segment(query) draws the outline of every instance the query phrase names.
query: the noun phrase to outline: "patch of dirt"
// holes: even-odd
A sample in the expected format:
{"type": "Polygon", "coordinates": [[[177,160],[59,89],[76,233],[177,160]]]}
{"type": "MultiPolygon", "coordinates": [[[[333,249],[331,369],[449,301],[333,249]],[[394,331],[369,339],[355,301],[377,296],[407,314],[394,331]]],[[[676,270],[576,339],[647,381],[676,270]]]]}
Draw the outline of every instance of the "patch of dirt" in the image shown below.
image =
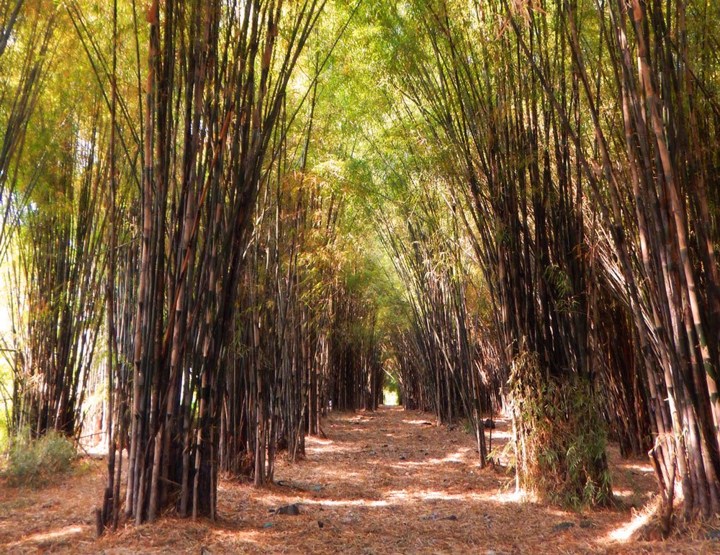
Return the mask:
{"type": "MultiPolygon", "coordinates": [[[[516,496],[512,476],[500,467],[480,469],[472,437],[458,428],[436,427],[432,415],[386,407],[375,413],[333,414],[322,425],[329,439],[308,438],[306,458],[292,465],[281,459],[277,464],[274,486],[257,489],[244,482],[225,478],[220,485],[218,522],[195,521],[167,516],[154,524],[137,527],[128,524],[115,533],[95,540],[93,510],[99,503],[104,482],[104,464],[97,461],[87,463],[90,468],[43,490],[9,488],[0,483],[0,551],[15,553],[54,552],[91,553],[347,553],[367,554],[396,553],[720,553],[720,542],[682,537],[663,542],[636,541],[635,532],[649,519],[649,510],[643,510],[654,494],[656,486],[652,470],[645,461],[622,461],[614,448],[609,451],[615,490],[623,508],[573,513],[516,496]],[[274,514],[273,510],[295,504],[301,514],[274,514]]],[[[493,448],[508,440],[507,424],[500,420],[493,436],[493,448]]]]}

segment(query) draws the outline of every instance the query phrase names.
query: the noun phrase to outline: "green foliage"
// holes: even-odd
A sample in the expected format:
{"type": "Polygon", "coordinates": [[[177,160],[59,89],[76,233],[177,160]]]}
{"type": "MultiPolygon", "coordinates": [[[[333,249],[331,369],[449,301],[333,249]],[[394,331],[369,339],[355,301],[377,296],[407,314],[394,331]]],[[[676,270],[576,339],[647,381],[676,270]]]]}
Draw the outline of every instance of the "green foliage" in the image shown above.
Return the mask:
{"type": "Polygon", "coordinates": [[[58,475],[68,472],[76,456],[75,449],[71,441],[61,434],[52,431],[37,440],[30,440],[28,434],[24,433],[13,439],[8,455],[7,467],[3,473],[11,485],[36,487],[44,485],[50,482],[58,475]]]}
{"type": "Polygon", "coordinates": [[[516,467],[522,487],[552,502],[577,509],[586,506],[608,505],[612,500],[611,482],[606,459],[606,430],[592,386],[589,382],[574,375],[564,376],[560,379],[545,375],[535,353],[522,353],[514,362],[510,382],[514,414],[518,431],[516,467]]]}
{"type": "MultiPolygon", "coordinates": [[[[0,453],[5,452],[7,447],[9,433],[8,432],[10,424],[9,420],[12,409],[12,405],[9,392],[12,384],[12,375],[9,366],[3,360],[0,364],[0,453]]],[[[1,333],[5,330],[0,330],[1,333]]]]}
{"type": "MultiPolygon", "coordinates": [[[[0,407],[0,452],[3,452],[6,448],[8,440],[8,425],[4,412],[4,407],[0,407]]],[[[4,403],[0,400],[0,405],[4,403]]]]}

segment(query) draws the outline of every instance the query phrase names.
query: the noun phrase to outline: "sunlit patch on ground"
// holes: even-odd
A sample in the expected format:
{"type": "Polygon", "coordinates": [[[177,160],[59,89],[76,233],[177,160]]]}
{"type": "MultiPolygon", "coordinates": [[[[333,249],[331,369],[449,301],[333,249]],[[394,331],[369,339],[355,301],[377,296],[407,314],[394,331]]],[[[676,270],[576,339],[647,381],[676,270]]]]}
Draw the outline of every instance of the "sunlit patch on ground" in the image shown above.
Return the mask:
{"type": "MultiPolygon", "coordinates": [[[[496,428],[492,430],[492,437],[493,443],[496,439],[498,440],[507,441],[511,439],[512,435],[511,430],[505,430],[496,428]]],[[[495,423],[498,424],[498,422],[495,423]]]]}
{"type": "Polygon", "coordinates": [[[627,470],[633,471],[646,474],[652,474],[653,470],[651,466],[647,464],[631,463],[620,464],[620,468],[627,470]]]}
{"type": "Polygon", "coordinates": [[[633,511],[632,515],[629,521],[622,523],[611,531],[604,537],[603,541],[608,542],[613,542],[626,543],[632,539],[636,533],[649,523],[654,514],[655,506],[652,504],[641,511],[637,512],[633,511]]]}
{"type": "Polygon", "coordinates": [[[334,453],[332,454],[348,453],[352,452],[352,448],[333,444],[328,444],[324,445],[319,445],[313,446],[312,450],[307,454],[315,454],[334,453]]]}
{"type": "Polygon", "coordinates": [[[8,544],[7,547],[12,548],[28,544],[39,544],[51,541],[68,538],[83,532],[83,528],[80,526],[66,526],[61,528],[48,531],[40,532],[28,535],[16,542],[8,544]]]}
{"type": "Polygon", "coordinates": [[[324,499],[320,500],[312,499],[303,499],[300,505],[314,505],[332,507],[386,507],[392,504],[386,500],[354,499],[341,499],[337,500],[333,499],[324,499]]]}
{"type": "Polygon", "coordinates": [[[510,492],[496,492],[487,494],[487,500],[490,501],[504,504],[509,503],[519,503],[523,502],[528,501],[529,495],[521,491],[514,491],[510,492]]]}
{"type": "Polygon", "coordinates": [[[388,498],[404,502],[429,501],[455,501],[474,504],[485,502],[494,503],[517,503],[523,501],[524,497],[521,493],[483,492],[449,493],[446,491],[431,491],[425,490],[415,491],[400,490],[388,492],[388,498]]]}
{"type": "Polygon", "coordinates": [[[432,421],[420,419],[403,419],[402,422],[406,424],[414,425],[419,426],[430,426],[434,425],[432,421]]]}
{"type": "Polygon", "coordinates": [[[634,494],[634,492],[630,490],[625,489],[619,490],[621,489],[614,489],[613,491],[613,495],[617,498],[624,498],[626,499],[632,497],[634,494]]]}

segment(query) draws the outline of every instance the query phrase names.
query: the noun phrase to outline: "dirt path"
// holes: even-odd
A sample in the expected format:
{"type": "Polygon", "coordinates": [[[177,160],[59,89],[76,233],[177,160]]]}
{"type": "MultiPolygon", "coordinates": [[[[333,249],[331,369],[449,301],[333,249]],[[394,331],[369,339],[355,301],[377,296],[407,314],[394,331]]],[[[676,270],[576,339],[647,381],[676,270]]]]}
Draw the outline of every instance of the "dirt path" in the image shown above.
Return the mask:
{"type": "MultiPolygon", "coordinates": [[[[642,516],[627,510],[603,510],[578,514],[524,501],[515,496],[511,477],[499,469],[479,470],[471,436],[460,429],[433,426],[430,415],[386,407],[376,413],[335,414],[322,425],[329,439],[308,438],[306,459],[293,465],[280,460],[275,476],[280,485],[260,489],[235,481],[223,481],[219,495],[219,522],[191,521],[168,517],[151,526],[129,526],[98,541],[93,538],[92,509],[98,502],[103,484],[101,463],[50,488],[32,491],[0,487],[0,552],[213,553],[508,553],[661,553],[720,552],[720,543],[682,540],[662,544],[625,541],[635,526],[642,522],[642,516]],[[273,508],[297,503],[301,514],[295,516],[271,514],[273,508]]],[[[650,469],[644,462],[616,462],[612,452],[615,491],[625,503],[643,504],[655,487],[650,469]]],[[[494,446],[507,440],[503,424],[495,431],[494,446]]]]}

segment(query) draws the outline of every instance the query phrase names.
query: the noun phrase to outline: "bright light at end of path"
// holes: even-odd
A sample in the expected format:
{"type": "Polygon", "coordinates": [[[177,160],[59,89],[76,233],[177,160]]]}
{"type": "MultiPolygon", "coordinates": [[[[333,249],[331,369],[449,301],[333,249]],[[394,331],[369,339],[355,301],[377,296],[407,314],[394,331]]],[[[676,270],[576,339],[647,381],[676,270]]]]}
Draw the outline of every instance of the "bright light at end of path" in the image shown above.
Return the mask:
{"type": "Polygon", "coordinates": [[[383,405],[388,406],[399,406],[399,397],[397,392],[386,388],[383,391],[383,405]]]}

